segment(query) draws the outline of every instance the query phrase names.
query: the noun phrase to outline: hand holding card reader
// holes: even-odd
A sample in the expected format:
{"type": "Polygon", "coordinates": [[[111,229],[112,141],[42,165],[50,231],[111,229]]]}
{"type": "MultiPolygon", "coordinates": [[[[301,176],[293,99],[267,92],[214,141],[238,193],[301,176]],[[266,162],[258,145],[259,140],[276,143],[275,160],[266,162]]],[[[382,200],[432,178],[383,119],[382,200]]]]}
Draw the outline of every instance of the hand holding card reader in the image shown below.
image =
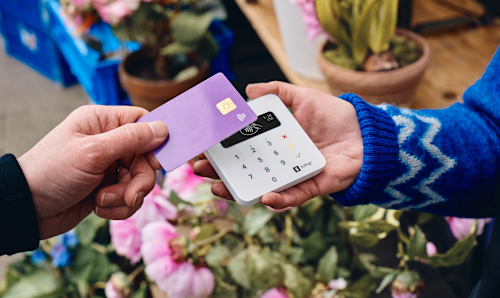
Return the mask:
{"type": "Polygon", "coordinates": [[[248,103],[251,109],[258,115],[258,119],[230,137],[212,147],[204,153],[235,200],[239,205],[246,206],[259,202],[262,196],[267,193],[283,191],[320,173],[326,164],[326,160],[280,99],[275,95],[266,95],[248,103]]]}

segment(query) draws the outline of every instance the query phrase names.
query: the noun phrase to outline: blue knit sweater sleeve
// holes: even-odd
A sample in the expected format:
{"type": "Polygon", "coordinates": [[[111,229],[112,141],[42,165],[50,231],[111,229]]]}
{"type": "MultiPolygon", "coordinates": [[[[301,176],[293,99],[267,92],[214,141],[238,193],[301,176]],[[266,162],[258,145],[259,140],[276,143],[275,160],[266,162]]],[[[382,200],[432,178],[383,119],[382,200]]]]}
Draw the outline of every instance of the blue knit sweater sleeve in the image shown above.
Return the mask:
{"type": "Polygon", "coordinates": [[[488,217],[497,215],[500,207],[500,47],[481,78],[463,94],[464,103],[455,104],[448,108],[437,110],[421,110],[415,111],[386,105],[372,106],[354,94],[345,94],[340,97],[352,103],[357,112],[363,138],[364,154],[362,170],[358,178],[350,188],[342,192],[331,194],[337,201],[346,206],[371,203],[387,208],[423,211],[436,214],[463,217],[488,217]]]}

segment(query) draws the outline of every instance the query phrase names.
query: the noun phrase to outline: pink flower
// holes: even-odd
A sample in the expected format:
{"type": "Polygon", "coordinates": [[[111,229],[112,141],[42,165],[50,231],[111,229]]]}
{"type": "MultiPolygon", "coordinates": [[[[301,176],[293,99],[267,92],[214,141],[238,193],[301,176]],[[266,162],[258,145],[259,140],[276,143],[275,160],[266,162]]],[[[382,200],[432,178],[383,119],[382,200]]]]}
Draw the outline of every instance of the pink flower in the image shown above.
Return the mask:
{"type": "Polygon", "coordinates": [[[141,258],[141,243],[142,233],[141,231],[148,223],[158,221],[163,221],[176,218],[177,214],[176,207],[161,195],[161,188],[156,184],[153,191],[144,198],[144,202],[141,208],[130,218],[122,221],[116,220],[110,221],[110,228],[111,240],[118,254],[126,257],[130,259],[132,264],[137,263],[141,258]]]}
{"type": "Polygon", "coordinates": [[[427,242],[426,247],[426,251],[428,256],[431,256],[436,254],[437,253],[437,249],[433,242],[427,242]]]}
{"type": "Polygon", "coordinates": [[[109,0],[91,0],[91,4],[92,6],[95,10],[99,10],[104,6],[109,4],[109,0]]]}
{"type": "Polygon", "coordinates": [[[193,297],[204,298],[208,297],[212,292],[214,288],[214,277],[210,270],[206,268],[199,268],[196,272],[192,279],[193,287],[193,297]]]}
{"type": "Polygon", "coordinates": [[[216,208],[217,214],[220,215],[224,216],[227,214],[228,210],[228,203],[227,201],[222,199],[219,199],[214,201],[216,208]]]}
{"type": "Polygon", "coordinates": [[[176,271],[171,274],[164,279],[160,281],[155,281],[160,289],[167,293],[167,297],[172,298],[195,298],[192,296],[193,288],[193,278],[196,273],[196,269],[192,264],[188,262],[183,262],[176,271]]]}
{"type": "Polygon", "coordinates": [[[80,10],[80,11],[88,9],[91,7],[91,1],[89,0],[72,0],[73,5],[77,8],[76,9],[80,10]]]}
{"type": "MultiPolygon", "coordinates": [[[[469,235],[471,231],[471,228],[475,219],[467,218],[449,217],[445,217],[455,238],[459,240],[463,239],[469,235]]],[[[477,219],[477,235],[481,235],[483,232],[484,226],[491,221],[491,218],[484,219],[477,219]]]]}
{"type": "Polygon", "coordinates": [[[110,229],[111,241],[116,250],[117,254],[125,257],[130,259],[131,263],[134,264],[138,262],[141,258],[141,231],[136,228],[135,221],[133,217],[123,220],[110,220],[110,229]]]}
{"type": "Polygon", "coordinates": [[[328,284],[328,286],[330,289],[341,290],[345,289],[347,285],[347,283],[345,279],[341,277],[340,278],[331,280],[328,284]]]}
{"type": "Polygon", "coordinates": [[[116,0],[116,1],[98,8],[98,12],[104,22],[110,23],[112,25],[116,25],[124,19],[125,17],[130,15],[138,9],[142,0],[116,0]]]}
{"type": "Polygon", "coordinates": [[[262,298],[288,298],[282,291],[276,288],[272,288],[265,292],[261,297],[262,298]]]}
{"type": "Polygon", "coordinates": [[[315,0],[291,0],[291,2],[299,6],[302,12],[303,21],[304,21],[308,35],[309,41],[312,44],[317,36],[324,32],[319,21],[317,17],[315,5],[315,0]]]}
{"type": "Polygon", "coordinates": [[[141,249],[144,262],[146,265],[145,272],[169,298],[208,298],[214,287],[214,278],[211,272],[206,268],[201,268],[197,270],[192,264],[186,261],[182,262],[175,262],[182,254],[178,252],[180,245],[178,241],[179,236],[174,226],[165,221],[159,221],[148,224],[143,230],[143,243],[141,249]]]}
{"type": "Polygon", "coordinates": [[[132,216],[135,220],[136,227],[140,230],[145,227],[148,223],[156,221],[174,220],[177,216],[177,210],[176,206],[172,204],[169,200],[162,195],[161,188],[156,184],[154,188],[144,199],[143,204],[139,210],[132,216]]]}
{"type": "Polygon", "coordinates": [[[105,292],[106,298],[125,298],[119,294],[114,288],[112,283],[110,282],[112,281],[108,281],[106,284],[105,288],[105,292]]]}
{"type": "Polygon", "coordinates": [[[168,173],[167,174],[164,186],[164,194],[168,197],[171,191],[173,191],[182,199],[188,202],[191,196],[197,193],[196,187],[207,180],[201,177],[194,174],[191,166],[187,163],[168,173]]]}

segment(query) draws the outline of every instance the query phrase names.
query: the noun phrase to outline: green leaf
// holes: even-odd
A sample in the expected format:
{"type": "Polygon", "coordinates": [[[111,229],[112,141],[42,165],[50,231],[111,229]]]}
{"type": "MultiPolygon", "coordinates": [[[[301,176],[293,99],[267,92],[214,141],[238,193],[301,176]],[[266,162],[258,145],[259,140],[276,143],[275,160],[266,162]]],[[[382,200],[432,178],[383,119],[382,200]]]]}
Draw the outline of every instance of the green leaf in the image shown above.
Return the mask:
{"type": "Polygon", "coordinates": [[[244,216],[240,206],[237,203],[233,202],[228,202],[229,211],[229,215],[239,222],[243,222],[244,216]]]}
{"type": "Polygon", "coordinates": [[[279,265],[283,261],[280,254],[273,253],[268,249],[261,250],[260,248],[253,246],[248,248],[248,257],[246,262],[249,269],[249,275],[251,283],[259,289],[266,289],[278,285],[283,279],[283,273],[279,265]]]}
{"type": "Polygon", "coordinates": [[[367,204],[369,205],[361,205],[355,206],[351,208],[353,217],[355,221],[362,221],[368,218],[377,212],[379,208],[378,206],[371,204],[367,204]]]}
{"type": "Polygon", "coordinates": [[[221,262],[224,258],[228,257],[230,253],[229,249],[226,246],[218,245],[210,248],[205,258],[208,265],[214,267],[221,266],[221,262]]]}
{"type": "Polygon", "coordinates": [[[229,262],[227,266],[228,270],[235,282],[241,286],[246,289],[250,289],[250,283],[249,270],[247,265],[245,261],[247,257],[247,251],[243,250],[235,257],[229,262]]]}
{"type": "Polygon", "coordinates": [[[327,248],[324,242],[324,238],[320,231],[316,230],[305,239],[301,239],[298,244],[303,247],[304,251],[303,255],[305,260],[309,261],[310,260],[316,260],[321,257],[321,255],[325,252],[327,248]]]}
{"type": "Polygon", "coordinates": [[[238,298],[238,294],[236,291],[225,288],[220,286],[216,283],[215,286],[213,293],[211,296],[211,297],[215,297],[234,298],[238,298]]]}
{"type": "Polygon", "coordinates": [[[283,263],[281,266],[284,273],[284,283],[288,290],[292,293],[294,298],[304,298],[308,297],[311,293],[313,288],[313,283],[306,277],[305,277],[297,267],[291,264],[283,263]]]}
{"type": "Polygon", "coordinates": [[[300,247],[291,247],[290,250],[289,261],[292,263],[296,264],[305,262],[307,260],[304,260],[304,252],[305,252],[304,248],[300,247]]]}
{"type": "Polygon", "coordinates": [[[376,282],[375,278],[374,278],[368,274],[367,274],[354,283],[348,285],[346,289],[343,292],[344,296],[348,298],[366,298],[370,297],[372,292],[376,287],[376,282]]]}
{"type": "Polygon", "coordinates": [[[427,213],[420,213],[417,221],[418,225],[422,225],[426,223],[431,220],[434,216],[434,215],[427,213]]]}
{"type": "Polygon", "coordinates": [[[449,249],[446,253],[442,254],[437,254],[433,255],[427,259],[429,265],[433,267],[443,267],[454,266],[462,264],[465,259],[469,254],[477,243],[476,240],[476,236],[477,222],[474,222],[471,232],[467,237],[461,240],[456,242],[453,247],[449,249]]]}
{"type": "Polygon", "coordinates": [[[117,271],[117,266],[113,266],[109,261],[106,254],[102,254],[90,246],[82,246],[84,245],[78,247],[75,253],[75,258],[72,266],[71,267],[72,271],[70,277],[72,281],[77,282],[83,280],[91,284],[98,282],[107,282],[111,274],[117,271]]]}
{"type": "Polygon", "coordinates": [[[352,47],[353,57],[355,61],[358,65],[361,65],[366,57],[368,50],[368,45],[370,33],[371,32],[370,27],[372,24],[372,20],[376,11],[376,8],[379,4],[377,0],[367,0],[363,5],[362,11],[360,16],[355,22],[353,27],[352,40],[352,47]]]}
{"type": "Polygon", "coordinates": [[[388,233],[396,229],[397,227],[392,224],[389,223],[384,220],[376,220],[378,221],[369,222],[365,224],[364,228],[373,232],[377,234],[384,233],[388,233]]]}
{"type": "Polygon", "coordinates": [[[274,213],[265,208],[256,208],[251,210],[244,219],[244,229],[245,233],[249,236],[254,236],[262,227],[266,225],[269,220],[274,216],[274,213]]]}
{"type": "Polygon", "coordinates": [[[362,253],[363,254],[359,254],[359,260],[365,269],[369,272],[372,277],[377,278],[383,278],[389,273],[393,271],[393,269],[391,268],[377,266],[374,264],[377,260],[376,256],[372,254],[362,253]]]}
{"type": "Polygon", "coordinates": [[[188,202],[183,200],[172,190],[169,197],[169,201],[176,206],[180,205],[178,204],[183,204],[191,206],[193,206],[192,204],[188,202]]]}
{"type": "Polygon", "coordinates": [[[191,11],[181,11],[175,18],[172,23],[171,27],[171,31],[173,35],[175,42],[186,45],[198,45],[205,36],[211,23],[213,18],[213,14],[209,12],[202,14],[198,14],[191,11]]]}
{"type": "Polygon", "coordinates": [[[201,40],[198,47],[198,51],[197,51],[200,57],[201,61],[209,61],[211,60],[218,54],[219,50],[219,46],[210,32],[207,32],[205,35],[201,40]]]}
{"type": "Polygon", "coordinates": [[[352,241],[362,246],[367,248],[372,247],[377,244],[380,240],[375,234],[363,232],[357,232],[349,235],[352,241]]]}
{"type": "Polygon", "coordinates": [[[393,281],[396,277],[401,271],[402,270],[397,269],[393,271],[385,276],[378,287],[375,292],[378,294],[393,281]]]}
{"type": "Polygon", "coordinates": [[[200,231],[197,235],[195,239],[196,241],[200,241],[208,238],[216,234],[217,230],[217,226],[214,224],[203,224],[200,231]]]}
{"type": "Polygon", "coordinates": [[[408,245],[408,255],[410,260],[415,260],[416,257],[421,258],[426,258],[427,256],[426,248],[427,240],[425,235],[421,229],[418,225],[415,225],[415,232],[408,245]]]}
{"type": "Polygon", "coordinates": [[[338,259],[338,254],[335,246],[332,246],[323,256],[319,261],[318,264],[318,270],[319,280],[325,283],[327,283],[334,278],[337,267],[338,259]]]}
{"type": "Polygon", "coordinates": [[[13,285],[2,295],[2,298],[56,298],[62,296],[62,288],[59,280],[50,270],[38,270],[29,275],[21,277],[18,282],[13,285]]]}
{"type": "Polygon", "coordinates": [[[146,298],[147,296],[148,290],[148,286],[146,281],[142,281],[138,290],[133,294],[131,298],[146,298]]]}
{"type": "Polygon", "coordinates": [[[84,245],[90,245],[93,241],[96,235],[97,230],[107,224],[107,220],[99,217],[93,213],[92,213],[87,217],[75,227],[75,231],[78,237],[80,243],[84,245]]]}

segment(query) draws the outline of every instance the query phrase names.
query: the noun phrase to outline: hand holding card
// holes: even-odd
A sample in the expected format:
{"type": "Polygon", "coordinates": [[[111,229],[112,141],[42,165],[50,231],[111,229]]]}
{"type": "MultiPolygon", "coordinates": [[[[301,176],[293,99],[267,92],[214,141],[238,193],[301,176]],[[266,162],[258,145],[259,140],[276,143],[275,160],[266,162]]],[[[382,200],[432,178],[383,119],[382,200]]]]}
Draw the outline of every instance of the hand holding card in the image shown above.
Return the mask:
{"type": "Polygon", "coordinates": [[[211,77],[152,111],[137,122],[151,122],[160,120],[167,124],[169,131],[169,135],[166,141],[152,152],[167,173],[171,171],[188,161],[209,148],[215,145],[256,120],[257,116],[239,93],[223,74],[219,73],[211,77]]]}

